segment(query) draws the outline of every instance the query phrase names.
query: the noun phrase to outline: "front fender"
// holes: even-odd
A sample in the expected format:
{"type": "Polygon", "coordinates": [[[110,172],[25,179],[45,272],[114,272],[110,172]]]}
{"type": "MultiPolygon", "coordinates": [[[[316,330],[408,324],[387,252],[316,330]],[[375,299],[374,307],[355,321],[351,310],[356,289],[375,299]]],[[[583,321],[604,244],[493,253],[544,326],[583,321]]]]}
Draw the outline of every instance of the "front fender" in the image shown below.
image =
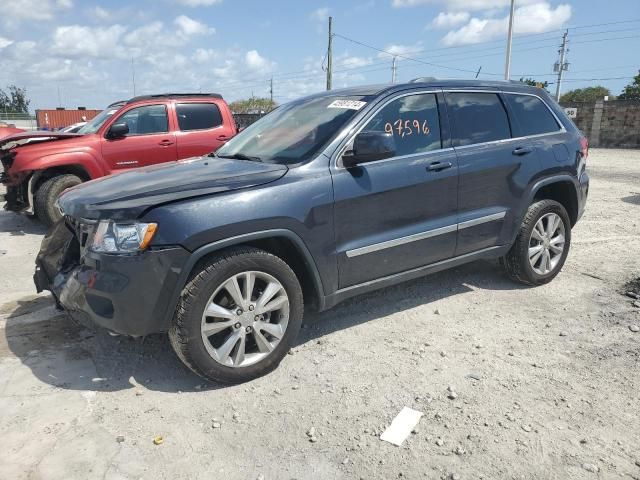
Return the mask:
{"type": "Polygon", "coordinates": [[[309,272],[314,283],[314,291],[318,293],[317,301],[320,310],[324,309],[325,296],[322,281],[316,264],[309,250],[303,240],[295,233],[286,229],[271,229],[262,231],[248,233],[224,239],[204,245],[192,252],[186,263],[182,269],[165,315],[163,325],[168,326],[170,325],[182,290],[187,283],[190,275],[197,262],[206,256],[210,254],[232,246],[239,245],[258,240],[284,238],[290,240],[295,246],[298,253],[302,258],[309,272]]]}
{"type": "Polygon", "coordinates": [[[11,175],[16,175],[28,173],[34,171],[69,166],[79,167],[85,170],[91,179],[101,177],[110,173],[110,171],[102,160],[87,152],[63,152],[49,155],[25,158],[18,155],[12,167],[11,175]]]}

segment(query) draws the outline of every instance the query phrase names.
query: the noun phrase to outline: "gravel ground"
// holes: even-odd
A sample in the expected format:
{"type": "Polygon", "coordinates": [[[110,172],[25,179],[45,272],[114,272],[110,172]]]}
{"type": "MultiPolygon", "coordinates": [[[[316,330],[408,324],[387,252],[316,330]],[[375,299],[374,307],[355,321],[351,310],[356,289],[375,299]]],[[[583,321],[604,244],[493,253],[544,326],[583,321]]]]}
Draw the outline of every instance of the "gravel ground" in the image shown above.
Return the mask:
{"type": "Polygon", "coordinates": [[[180,365],[163,335],[131,340],[79,327],[54,310],[48,295],[34,296],[31,275],[43,229],[26,218],[0,211],[0,479],[245,479],[477,479],[568,479],[611,478],[640,479],[640,334],[633,331],[640,323],[640,304],[623,295],[625,283],[640,275],[640,151],[592,150],[589,160],[592,186],[586,214],[574,230],[571,253],[562,273],[550,285],[525,289],[506,280],[496,262],[479,262],[347,301],[329,312],[308,315],[297,345],[273,374],[241,386],[225,387],[207,384],[180,365]],[[378,436],[405,405],[425,413],[417,428],[400,448],[381,441],[378,436]]]}

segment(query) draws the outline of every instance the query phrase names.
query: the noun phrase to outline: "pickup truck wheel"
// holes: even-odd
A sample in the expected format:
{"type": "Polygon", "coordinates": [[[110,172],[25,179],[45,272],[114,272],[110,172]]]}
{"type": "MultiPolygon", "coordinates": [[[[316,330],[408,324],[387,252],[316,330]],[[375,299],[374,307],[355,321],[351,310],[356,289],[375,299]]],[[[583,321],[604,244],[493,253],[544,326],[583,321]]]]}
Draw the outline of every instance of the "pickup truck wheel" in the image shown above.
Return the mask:
{"type": "Polygon", "coordinates": [[[571,238],[571,224],[565,208],[558,202],[551,200],[541,200],[531,205],[528,209],[515,242],[503,260],[503,264],[509,276],[514,280],[529,285],[541,285],[549,282],[560,272],[568,254],[571,238]]]}
{"type": "Polygon", "coordinates": [[[34,204],[34,210],[36,215],[41,222],[47,226],[50,226],[60,219],[61,214],[54,204],[62,192],[69,188],[82,183],[82,179],[75,175],[69,174],[64,174],[55,176],[45,181],[38,189],[35,195],[34,204]]]}
{"type": "Polygon", "coordinates": [[[224,383],[241,383],[265,374],[275,369],[290,349],[300,329],[303,315],[303,299],[301,287],[295,274],[283,260],[265,251],[254,248],[243,247],[229,250],[211,259],[188,283],[183,289],[169,334],[171,343],[176,353],[186,366],[199,375],[207,379],[224,383]]]}

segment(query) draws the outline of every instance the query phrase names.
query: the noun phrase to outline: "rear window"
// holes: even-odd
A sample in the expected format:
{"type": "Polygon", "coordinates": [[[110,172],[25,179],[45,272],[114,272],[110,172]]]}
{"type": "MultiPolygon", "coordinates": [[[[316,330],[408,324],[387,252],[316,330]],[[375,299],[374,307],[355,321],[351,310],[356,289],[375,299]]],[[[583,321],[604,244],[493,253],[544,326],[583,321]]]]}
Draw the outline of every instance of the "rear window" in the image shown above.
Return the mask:
{"type": "Polygon", "coordinates": [[[498,95],[493,93],[454,92],[446,94],[447,105],[455,126],[453,138],[455,146],[463,146],[511,138],[510,124],[504,107],[498,95]]]}
{"type": "Polygon", "coordinates": [[[547,106],[538,97],[530,95],[512,94],[506,94],[505,97],[507,102],[512,110],[518,121],[522,136],[534,135],[559,131],[560,127],[547,106]]]}
{"type": "Polygon", "coordinates": [[[223,124],[221,113],[217,105],[213,103],[185,103],[176,105],[176,111],[180,130],[184,131],[208,129],[219,126],[223,124]]]}

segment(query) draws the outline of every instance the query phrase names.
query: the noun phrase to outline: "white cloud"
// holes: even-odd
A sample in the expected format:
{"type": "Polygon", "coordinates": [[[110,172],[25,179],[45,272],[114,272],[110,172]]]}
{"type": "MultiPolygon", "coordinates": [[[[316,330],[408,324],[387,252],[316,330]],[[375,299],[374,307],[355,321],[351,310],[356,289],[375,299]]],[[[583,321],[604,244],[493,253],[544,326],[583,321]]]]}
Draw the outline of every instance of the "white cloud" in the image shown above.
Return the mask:
{"type": "MultiPolygon", "coordinates": [[[[547,1],[526,5],[516,9],[514,21],[514,33],[526,34],[531,33],[540,33],[561,27],[571,16],[571,7],[567,4],[558,5],[554,10],[547,1]]],[[[444,45],[449,46],[472,44],[487,41],[505,34],[508,28],[508,16],[500,18],[471,18],[468,23],[459,29],[448,32],[441,41],[444,45]]]]}
{"type": "Polygon", "coordinates": [[[465,11],[459,12],[440,12],[429,25],[433,28],[451,28],[468,21],[470,17],[469,13],[465,11]]]}
{"type": "Polygon", "coordinates": [[[0,49],[2,49],[14,43],[13,41],[7,38],[0,36],[0,49]]]}
{"type": "Polygon", "coordinates": [[[423,50],[422,42],[419,42],[413,45],[392,44],[388,45],[382,49],[389,53],[385,53],[381,52],[378,54],[378,58],[388,58],[391,56],[399,55],[406,56],[410,56],[423,50]]]}
{"type": "Polygon", "coordinates": [[[193,19],[185,15],[180,15],[173,21],[178,28],[180,33],[187,36],[196,35],[210,34],[215,32],[215,29],[210,27],[203,23],[193,19]]]}
{"type": "Polygon", "coordinates": [[[320,7],[313,11],[310,15],[312,19],[320,22],[324,22],[328,18],[329,14],[329,8],[327,7],[320,7]]]}
{"type": "Polygon", "coordinates": [[[109,11],[99,6],[97,6],[93,9],[92,10],[92,14],[98,18],[102,20],[108,20],[112,17],[109,11]]]}
{"type": "Polygon", "coordinates": [[[120,39],[126,30],[123,26],[117,24],[104,28],[98,27],[98,28],[75,25],[57,27],[53,34],[53,40],[52,51],[68,56],[77,56],[102,57],[104,58],[116,56],[120,39]]]}
{"type": "Polygon", "coordinates": [[[347,69],[362,67],[369,65],[373,62],[371,58],[360,57],[356,56],[350,56],[346,55],[348,56],[337,57],[334,66],[337,68],[349,68],[347,69]]]}
{"type": "Polygon", "coordinates": [[[211,49],[197,48],[191,57],[194,62],[201,64],[205,64],[210,62],[219,57],[219,55],[217,51],[211,49]]]}
{"type": "Polygon", "coordinates": [[[246,52],[245,57],[245,65],[251,70],[257,72],[268,73],[275,67],[275,63],[263,57],[255,50],[251,50],[246,52]]]}
{"type": "MultiPolygon", "coordinates": [[[[392,0],[392,6],[396,8],[414,7],[422,5],[433,4],[438,4],[443,5],[446,10],[453,11],[474,11],[508,7],[510,4],[510,0],[392,0]]],[[[537,0],[518,0],[518,5],[530,4],[535,2],[537,0]]]]}
{"type": "Polygon", "coordinates": [[[193,7],[198,7],[211,6],[217,4],[222,3],[222,0],[178,0],[178,3],[186,6],[193,7]]]}
{"type": "Polygon", "coordinates": [[[73,1],[71,0],[57,0],[56,3],[58,7],[65,9],[69,9],[73,7],[73,1]]]}

